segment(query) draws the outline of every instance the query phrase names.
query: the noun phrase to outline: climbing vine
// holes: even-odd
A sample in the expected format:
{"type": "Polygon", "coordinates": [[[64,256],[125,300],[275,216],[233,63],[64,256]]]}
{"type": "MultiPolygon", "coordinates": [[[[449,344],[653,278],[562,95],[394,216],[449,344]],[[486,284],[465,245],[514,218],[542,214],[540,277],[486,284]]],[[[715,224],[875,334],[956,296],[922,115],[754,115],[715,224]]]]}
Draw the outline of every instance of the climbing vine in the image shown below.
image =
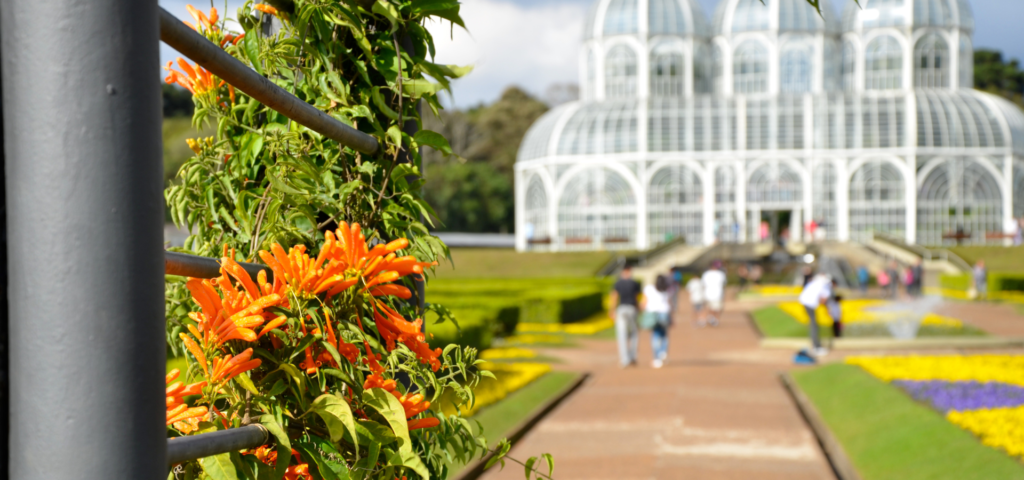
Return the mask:
{"type": "MultiPolygon", "coordinates": [[[[359,153],[287,119],[200,67],[181,59],[166,66],[168,83],[178,83],[194,94],[194,126],[215,125],[215,137],[188,140],[194,155],[181,168],[165,195],[171,219],[191,232],[182,251],[221,258],[221,277],[206,280],[167,277],[168,349],[187,358],[185,368],[167,374],[168,435],[188,435],[260,423],[271,433],[272,443],[254,450],[227,453],[175,465],[170,475],[179,479],[290,478],[354,479],[447,478],[451,464],[466,463],[491,451],[465,418],[441,414],[436,404],[443,398],[472,403],[475,382],[490,373],[476,369],[476,350],[454,346],[431,348],[422,321],[425,308],[452,322],[443,307],[421,303],[416,287],[449,252],[426,228],[434,212],[420,195],[420,147],[452,153],[443,136],[421,128],[420,109],[440,110],[437,94],[470,68],[434,63],[435,47],[425,22],[442,22],[463,28],[457,0],[282,0],[266,4],[247,3],[238,10],[233,32],[215,8],[205,12],[190,7],[191,27],[263,76],[332,117],[376,138],[381,147],[372,155],[359,153]],[[262,262],[271,268],[253,278],[238,262],[262,262]]],[[[510,445],[503,441],[491,461],[502,461],[510,445]]],[[[540,475],[528,460],[527,477],[540,475]]]]}

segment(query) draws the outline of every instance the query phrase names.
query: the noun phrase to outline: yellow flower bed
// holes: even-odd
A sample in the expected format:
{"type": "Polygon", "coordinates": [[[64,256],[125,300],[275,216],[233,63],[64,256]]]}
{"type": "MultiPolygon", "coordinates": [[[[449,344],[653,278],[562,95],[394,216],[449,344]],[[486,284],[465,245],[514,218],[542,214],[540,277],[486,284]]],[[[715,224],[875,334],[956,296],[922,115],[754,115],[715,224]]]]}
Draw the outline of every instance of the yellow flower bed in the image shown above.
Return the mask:
{"type": "MultiPolygon", "coordinates": [[[[861,299],[852,299],[840,302],[843,323],[847,325],[858,323],[862,324],[882,322],[887,313],[870,311],[867,309],[883,307],[894,303],[883,300],[861,299]]],[[[809,321],[804,305],[796,301],[778,303],[778,307],[801,323],[806,325],[809,321]]],[[[964,325],[960,320],[930,313],[923,316],[922,325],[960,328],[964,325]]],[[[825,307],[821,306],[817,310],[816,317],[818,325],[831,326],[833,322],[825,307]]]]}
{"type": "Polygon", "coordinates": [[[1005,450],[1008,454],[1019,458],[1024,457],[1024,406],[1019,407],[983,409],[960,412],[954,410],[947,414],[948,421],[978,436],[983,444],[991,447],[1005,450]]]}
{"type": "MultiPolygon", "coordinates": [[[[478,365],[481,369],[490,371],[494,374],[495,378],[484,377],[474,390],[476,401],[472,407],[463,405],[460,409],[462,415],[468,417],[473,415],[480,409],[495,403],[503,399],[508,395],[522,388],[550,371],[550,365],[541,363],[500,363],[484,362],[478,365]]],[[[457,412],[450,401],[442,401],[440,408],[445,415],[451,415],[457,412]]]]}
{"type": "Polygon", "coordinates": [[[920,381],[935,380],[956,381],[999,382],[1015,385],[1024,386],[1024,355],[973,355],[923,356],[912,355],[908,356],[854,356],[846,358],[846,363],[859,366],[875,377],[887,382],[897,379],[903,380],[920,381]]]}
{"type": "Polygon", "coordinates": [[[556,345],[565,343],[565,340],[563,336],[555,334],[518,334],[504,338],[507,344],[534,345],[554,344],[556,345]]]}
{"type": "Polygon", "coordinates": [[[521,323],[516,326],[516,333],[559,333],[575,335],[592,335],[614,326],[614,321],[607,317],[607,313],[602,312],[588,320],[580,322],[566,324],[546,323],[521,323]]]}
{"type": "Polygon", "coordinates": [[[536,353],[532,350],[515,347],[499,347],[482,351],[479,355],[479,359],[490,360],[498,360],[515,359],[532,358],[536,357],[536,353]]]}
{"type": "Polygon", "coordinates": [[[798,297],[802,290],[802,286],[788,285],[763,285],[751,287],[747,292],[765,297],[798,297]]]}

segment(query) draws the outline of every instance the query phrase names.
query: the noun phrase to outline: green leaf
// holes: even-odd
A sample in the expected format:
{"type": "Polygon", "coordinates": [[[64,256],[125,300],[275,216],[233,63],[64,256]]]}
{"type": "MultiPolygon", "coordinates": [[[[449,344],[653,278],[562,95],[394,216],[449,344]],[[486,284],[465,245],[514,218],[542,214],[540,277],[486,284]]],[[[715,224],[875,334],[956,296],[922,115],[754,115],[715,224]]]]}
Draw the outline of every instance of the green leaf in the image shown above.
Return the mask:
{"type": "Polygon", "coordinates": [[[391,25],[390,33],[393,34],[397,29],[400,23],[399,14],[393,5],[386,0],[377,0],[372,7],[372,12],[383,16],[387,18],[391,25]]]}
{"type": "Polygon", "coordinates": [[[533,472],[533,467],[537,460],[537,457],[531,457],[524,463],[525,472],[525,476],[528,480],[533,472]]]}
{"type": "Polygon", "coordinates": [[[263,75],[263,69],[259,60],[259,27],[257,26],[247,32],[242,42],[243,44],[243,49],[253,68],[261,75],[263,75]]]}
{"type": "Polygon", "coordinates": [[[199,462],[205,474],[212,480],[238,480],[238,475],[235,466],[231,460],[229,452],[199,459],[199,462]]]}
{"type": "Polygon", "coordinates": [[[267,177],[272,185],[274,189],[286,194],[298,196],[305,196],[307,192],[303,192],[293,188],[273,174],[268,174],[267,177]]]}
{"type": "MultiPolygon", "coordinates": [[[[317,397],[312,403],[309,411],[317,413],[322,418],[326,424],[330,433],[331,441],[336,442],[343,438],[345,431],[348,431],[354,439],[356,436],[355,422],[351,408],[345,400],[335,395],[329,393],[317,397]]],[[[358,443],[355,444],[356,448],[358,448],[358,443]]]]}
{"type": "Polygon", "coordinates": [[[357,435],[361,442],[366,444],[375,443],[382,445],[388,445],[397,441],[398,437],[387,427],[371,420],[364,420],[357,420],[356,427],[357,435]]]}
{"type": "Polygon", "coordinates": [[[260,395],[260,392],[256,388],[248,374],[243,372],[235,377],[234,376],[234,380],[244,389],[254,395],[260,395]]]}
{"type": "Polygon", "coordinates": [[[348,467],[343,460],[339,462],[331,459],[342,458],[342,456],[330,442],[324,439],[314,436],[310,436],[312,442],[300,442],[295,445],[296,449],[300,451],[304,459],[315,465],[320,477],[326,480],[349,480],[351,477],[348,467]]]}
{"type": "Polygon", "coordinates": [[[548,478],[553,474],[554,465],[554,461],[553,456],[549,453],[545,453],[541,455],[545,460],[548,466],[548,478]]]}
{"type": "Polygon", "coordinates": [[[403,79],[402,89],[405,94],[416,99],[423,96],[435,94],[444,88],[440,83],[431,82],[424,79],[403,79]]]}
{"type": "Polygon", "coordinates": [[[260,417],[260,422],[269,432],[273,436],[277,443],[277,452],[278,456],[273,478],[276,480],[282,479],[287,468],[290,462],[291,452],[291,446],[289,438],[282,427],[272,414],[265,414],[260,417]]]}
{"type": "Polygon", "coordinates": [[[428,146],[440,152],[445,156],[450,156],[453,152],[447,139],[442,135],[436,132],[428,130],[418,130],[413,137],[416,143],[421,146],[428,146]]]}
{"type": "Polygon", "coordinates": [[[389,461],[401,461],[403,465],[417,473],[424,479],[429,478],[429,474],[421,459],[413,452],[404,407],[392,394],[380,388],[375,388],[364,391],[363,400],[366,405],[374,409],[386,419],[395,434],[400,440],[398,451],[389,461]]]}

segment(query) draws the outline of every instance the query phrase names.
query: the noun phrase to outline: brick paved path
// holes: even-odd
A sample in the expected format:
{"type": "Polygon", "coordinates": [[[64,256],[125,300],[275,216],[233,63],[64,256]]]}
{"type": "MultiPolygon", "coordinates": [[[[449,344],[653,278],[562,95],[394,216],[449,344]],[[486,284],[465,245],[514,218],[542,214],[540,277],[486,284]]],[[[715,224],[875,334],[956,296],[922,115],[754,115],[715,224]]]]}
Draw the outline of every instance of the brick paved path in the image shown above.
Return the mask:
{"type": "MultiPolygon", "coordinates": [[[[651,369],[649,334],[641,335],[641,366],[623,370],[617,366],[614,341],[585,341],[581,348],[545,350],[544,354],[564,358],[561,368],[591,372],[591,379],[538,425],[513,450],[510,455],[522,459],[545,452],[555,455],[555,480],[594,479],[788,479],[835,479],[814,437],[780,383],[777,374],[791,367],[791,352],[759,350],[756,335],[745,312],[749,305],[732,304],[728,306],[720,327],[713,329],[694,329],[687,318],[671,331],[670,357],[664,369],[651,369]]],[[[515,464],[508,464],[503,472],[488,472],[486,479],[523,479],[523,469],[515,464]]]]}

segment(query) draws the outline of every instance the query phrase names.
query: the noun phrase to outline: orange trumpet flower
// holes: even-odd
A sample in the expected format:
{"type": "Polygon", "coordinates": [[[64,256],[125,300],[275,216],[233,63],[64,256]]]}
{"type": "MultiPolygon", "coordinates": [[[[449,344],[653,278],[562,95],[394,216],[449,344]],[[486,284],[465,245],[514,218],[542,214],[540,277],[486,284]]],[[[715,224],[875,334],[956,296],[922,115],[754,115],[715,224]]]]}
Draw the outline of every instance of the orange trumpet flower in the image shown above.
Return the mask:
{"type": "Polygon", "coordinates": [[[196,22],[196,25],[188,22],[182,22],[198,32],[207,31],[215,32],[219,31],[216,24],[219,19],[219,16],[216,8],[211,7],[209,17],[202,12],[198,10],[191,5],[186,5],[186,9],[196,22]],[[197,24],[200,28],[197,28],[197,24]]]}
{"type": "Polygon", "coordinates": [[[180,57],[177,60],[178,65],[184,73],[174,70],[170,61],[165,65],[164,69],[168,71],[168,75],[165,79],[165,83],[172,84],[176,83],[185,88],[195,95],[199,95],[223,86],[225,83],[222,79],[218,84],[216,78],[208,71],[199,65],[193,66],[180,57]]]}
{"type": "Polygon", "coordinates": [[[209,380],[214,383],[225,382],[240,374],[256,368],[261,365],[261,359],[250,360],[253,352],[251,347],[239,354],[234,356],[226,355],[222,357],[214,359],[212,373],[209,380]]]}
{"type": "Polygon", "coordinates": [[[166,391],[166,407],[167,411],[166,418],[167,425],[172,425],[181,432],[187,434],[197,429],[200,419],[208,413],[207,407],[197,407],[189,408],[184,401],[184,397],[201,394],[202,387],[206,385],[206,381],[195,383],[186,386],[181,382],[172,382],[177,379],[180,374],[180,370],[174,369],[166,375],[165,380],[167,384],[166,391]]]}
{"type": "Polygon", "coordinates": [[[279,12],[277,9],[269,5],[263,4],[262,3],[253,5],[253,8],[263,13],[277,16],[279,12]]]}

